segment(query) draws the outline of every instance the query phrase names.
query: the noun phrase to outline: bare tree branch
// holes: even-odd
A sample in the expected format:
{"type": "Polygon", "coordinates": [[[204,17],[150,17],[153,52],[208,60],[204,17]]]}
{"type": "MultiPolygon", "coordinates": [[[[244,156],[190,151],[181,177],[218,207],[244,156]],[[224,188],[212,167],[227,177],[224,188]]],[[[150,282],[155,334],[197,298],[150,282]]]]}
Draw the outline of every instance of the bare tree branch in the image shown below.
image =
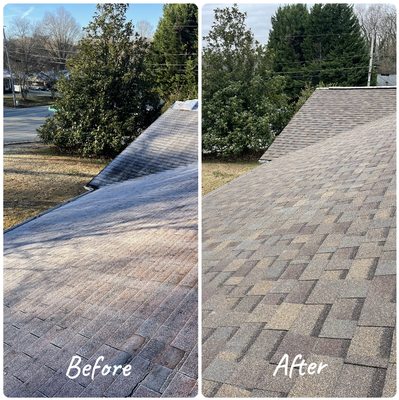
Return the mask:
{"type": "Polygon", "coordinates": [[[144,38],[150,39],[153,35],[154,31],[154,28],[148,21],[142,20],[137,23],[136,30],[137,33],[144,38]]]}
{"type": "Polygon", "coordinates": [[[26,18],[19,17],[13,19],[12,26],[10,32],[10,39],[8,45],[9,46],[10,60],[13,71],[21,88],[21,94],[23,98],[26,98],[27,94],[29,76],[38,66],[38,59],[37,55],[39,44],[39,37],[37,25],[32,24],[30,20],[26,18]]]}
{"type": "Polygon", "coordinates": [[[356,13],[362,28],[364,35],[370,45],[372,37],[373,35],[375,38],[375,54],[379,72],[384,73],[390,73],[395,72],[396,68],[396,11],[395,6],[388,4],[372,4],[370,5],[357,5],[355,8],[356,13]]]}
{"type": "Polygon", "coordinates": [[[58,65],[58,69],[65,69],[66,61],[69,56],[73,53],[75,46],[81,35],[81,29],[79,25],[75,20],[71,14],[62,7],[60,7],[53,13],[48,12],[46,13],[40,26],[40,30],[42,37],[44,47],[47,49],[49,57],[58,65]]]}

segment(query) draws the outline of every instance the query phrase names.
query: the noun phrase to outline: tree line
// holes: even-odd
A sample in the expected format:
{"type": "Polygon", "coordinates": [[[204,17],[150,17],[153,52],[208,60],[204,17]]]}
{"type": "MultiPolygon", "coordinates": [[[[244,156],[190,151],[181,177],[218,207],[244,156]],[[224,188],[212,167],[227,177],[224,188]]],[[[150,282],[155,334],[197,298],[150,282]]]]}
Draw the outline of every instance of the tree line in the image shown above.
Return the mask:
{"type": "MultiPolygon", "coordinates": [[[[8,49],[9,61],[9,65],[5,64],[13,73],[14,81],[21,86],[21,95],[25,98],[27,95],[27,89],[33,74],[45,71],[49,90],[52,89],[58,75],[61,71],[65,70],[67,58],[76,51],[76,44],[81,34],[81,29],[73,17],[62,6],[53,13],[47,12],[40,22],[34,23],[27,17],[15,17],[7,30],[7,41],[4,42],[4,50],[8,49]]],[[[6,56],[3,60],[7,60],[6,56]]]]}
{"type": "MultiPolygon", "coordinates": [[[[209,33],[204,39],[203,58],[203,148],[205,155],[220,157],[230,157],[257,156],[268,147],[298,109],[317,86],[363,86],[367,84],[371,35],[379,36],[374,53],[377,61],[375,65],[396,65],[396,21],[394,8],[385,8],[375,5],[355,11],[352,5],[344,4],[316,4],[309,8],[304,4],[292,4],[279,7],[272,18],[272,27],[266,44],[262,45],[255,40],[252,32],[246,25],[246,15],[236,6],[215,9],[214,22],[209,33]]],[[[376,68],[372,68],[375,81],[376,68]]]]}

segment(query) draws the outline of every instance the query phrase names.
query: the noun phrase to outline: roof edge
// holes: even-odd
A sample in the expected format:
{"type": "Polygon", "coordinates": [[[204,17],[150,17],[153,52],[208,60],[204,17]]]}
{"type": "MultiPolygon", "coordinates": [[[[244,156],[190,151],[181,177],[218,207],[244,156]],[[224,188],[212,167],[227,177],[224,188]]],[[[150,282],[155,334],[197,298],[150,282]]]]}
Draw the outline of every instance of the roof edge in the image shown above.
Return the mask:
{"type": "MultiPolygon", "coordinates": [[[[118,185],[123,184],[130,181],[135,181],[136,184],[139,179],[144,180],[150,177],[159,176],[179,170],[189,170],[184,172],[184,174],[189,174],[196,170],[198,173],[198,167],[196,161],[188,164],[169,169],[151,174],[115,183],[111,185],[107,185],[104,187],[95,188],[95,187],[84,186],[86,191],[76,196],[66,200],[37,214],[22,221],[2,231],[4,235],[5,234],[48,214],[79,199],[96,191],[114,185],[118,185]]],[[[169,179],[163,177],[163,182],[165,182],[169,179]]]]}
{"type": "MultiPolygon", "coordinates": [[[[345,135],[353,131],[355,131],[361,128],[367,127],[367,126],[387,119],[395,116],[394,120],[396,123],[396,112],[391,112],[383,116],[372,121],[367,122],[353,127],[347,130],[342,131],[335,135],[326,138],[320,141],[310,144],[307,146],[293,150],[279,157],[274,159],[266,158],[267,149],[262,156],[258,161],[262,165],[274,162],[278,160],[284,159],[284,158],[302,151],[306,149],[320,144],[326,141],[328,141],[338,137],[342,135],[345,135]]],[[[251,172],[252,170],[248,171],[251,172]]],[[[240,177],[236,178],[237,179],[240,177]]]]}
{"type": "Polygon", "coordinates": [[[92,192],[95,189],[85,186],[84,187],[86,191],[76,196],[66,200],[37,214],[22,221],[6,229],[4,229],[3,234],[5,234],[24,225],[45,215],[53,211],[77,200],[86,195],[92,192]]]}
{"type": "Polygon", "coordinates": [[[360,90],[358,89],[367,90],[372,90],[381,89],[385,90],[392,89],[396,89],[396,86],[361,86],[355,87],[357,86],[351,87],[341,87],[338,86],[334,87],[319,87],[315,89],[318,90],[360,90]]]}

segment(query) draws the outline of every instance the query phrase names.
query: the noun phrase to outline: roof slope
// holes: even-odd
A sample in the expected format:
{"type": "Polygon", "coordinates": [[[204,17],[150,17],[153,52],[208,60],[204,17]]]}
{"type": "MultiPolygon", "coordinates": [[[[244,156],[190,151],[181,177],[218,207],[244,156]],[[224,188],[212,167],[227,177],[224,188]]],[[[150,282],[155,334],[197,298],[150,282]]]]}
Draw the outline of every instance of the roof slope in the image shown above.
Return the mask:
{"type": "Polygon", "coordinates": [[[261,161],[273,160],[291,152],[305,147],[340,133],[345,132],[358,126],[396,112],[396,87],[377,87],[343,88],[333,87],[331,88],[320,88],[315,91],[271,145],[261,158],[261,161]]]}
{"type": "Polygon", "coordinates": [[[374,397],[394,395],[396,362],[394,352],[396,248],[395,235],[395,208],[396,202],[395,179],[395,114],[340,134],[267,163],[211,193],[203,198],[203,351],[203,374],[205,395],[221,397],[245,396],[264,397],[294,396],[299,397],[374,397]],[[324,362],[329,366],[319,374],[299,376],[297,368],[291,380],[280,371],[273,377],[273,373],[284,353],[289,355],[291,364],[295,355],[302,354],[307,362],[324,362]]]}
{"type": "Polygon", "coordinates": [[[190,395],[195,389],[197,367],[197,165],[195,164],[108,186],[94,191],[10,231],[5,234],[4,289],[5,395],[13,397],[55,396],[59,397],[94,396],[126,397],[190,395]],[[83,363],[93,364],[100,355],[105,357],[104,363],[112,365],[130,363],[133,371],[131,377],[97,375],[94,381],[84,375],[72,381],[64,375],[74,354],[83,356],[83,363]]]}
{"type": "Polygon", "coordinates": [[[89,186],[96,188],[104,186],[113,183],[135,178],[192,163],[197,160],[198,138],[198,113],[195,108],[191,111],[183,107],[186,102],[180,108],[173,107],[168,110],[151,125],[89,183],[89,186]]]}

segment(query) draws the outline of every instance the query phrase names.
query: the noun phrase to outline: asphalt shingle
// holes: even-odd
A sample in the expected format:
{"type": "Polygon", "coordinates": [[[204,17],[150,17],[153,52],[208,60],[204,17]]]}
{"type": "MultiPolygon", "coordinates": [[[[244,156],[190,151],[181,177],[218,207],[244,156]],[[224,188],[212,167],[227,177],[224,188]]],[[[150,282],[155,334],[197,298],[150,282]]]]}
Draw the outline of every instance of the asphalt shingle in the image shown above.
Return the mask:
{"type": "Polygon", "coordinates": [[[103,187],[5,233],[4,260],[4,293],[5,319],[4,340],[8,349],[4,362],[5,367],[4,390],[6,395],[18,397],[57,396],[163,396],[189,396],[195,392],[197,361],[197,209],[197,165],[194,164],[103,187]],[[73,355],[81,355],[83,363],[93,365],[98,356],[104,356],[107,364],[129,364],[133,367],[131,376],[116,375],[98,376],[92,381],[90,377],[81,376],[74,381],[66,377],[66,371],[73,355]]]}
{"type": "Polygon", "coordinates": [[[289,153],[306,147],[336,135],[350,130],[386,115],[396,113],[396,87],[349,88],[331,87],[329,88],[318,88],[306,102],[262,156],[260,161],[273,160],[289,153]]]}
{"type": "Polygon", "coordinates": [[[140,134],[137,138],[94,178],[87,184],[95,189],[107,185],[175,168],[193,163],[197,161],[198,153],[198,113],[197,109],[186,109],[183,107],[172,107],[159,117],[156,121],[140,134]]]}
{"type": "MultiPolygon", "coordinates": [[[[317,91],[314,96],[330,97],[329,104],[347,96],[348,108],[359,107],[359,116],[354,113],[354,126],[341,120],[350,116],[340,116],[335,108],[330,118],[338,117],[341,129],[332,123],[331,135],[325,135],[312,144],[274,159],[205,196],[203,200],[203,330],[212,332],[204,341],[203,356],[206,361],[204,376],[208,393],[217,397],[229,392],[229,396],[299,396],[303,397],[372,396],[393,393],[395,382],[395,358],[391,356],[394,345],[395,307],[395,158],[395,90],[354,89],[317,91]],[[301,376],[294,367],[294,376],[290,379],[280,372],[273,376],[276,366],[284,354],[289,354],[291,364],[294,356],[302,353],[307,362],[322,362],[329,365],[319,374],[301,376]],[[245,327],[250,334],[237,356],[229,357],[230,340],[245,327]],[[373,96],[376,107],[383,107],[386,117],[376,120],[376,112],[366,116],[361,98],[373,96]]],[[[315,99],[304,110],[312,111],[306,118],[317,126],[330,123],[323,111],[315,117],[315,99]]],[[[306,130],[305,116],[304,121],[297,129],[306,130]]]]}

